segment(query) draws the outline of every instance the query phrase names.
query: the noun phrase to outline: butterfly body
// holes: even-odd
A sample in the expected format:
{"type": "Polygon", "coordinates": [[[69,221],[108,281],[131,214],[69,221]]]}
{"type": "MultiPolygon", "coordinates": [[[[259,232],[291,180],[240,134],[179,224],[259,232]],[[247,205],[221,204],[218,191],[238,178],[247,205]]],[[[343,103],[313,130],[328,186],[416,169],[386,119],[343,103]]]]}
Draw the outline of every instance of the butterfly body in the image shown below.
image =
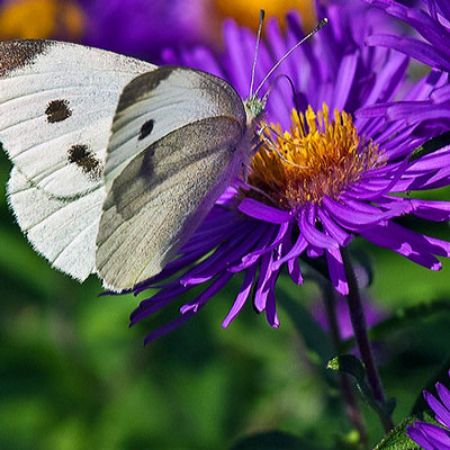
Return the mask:
{"type": "Polygon", "coordinates": [[[207,73],[174,66],[161,67],[101,50],[52,41],[11,41],[0,43],[0,140],[14,165],[9,182],[9,201],[19,224],[36,250],[42,254],[57,268],[82,281],[91,273],[97,273],[108,288],[115,290],[128,289],[161,271],[165,264],[175,257],[181,246],[196,228],[234,176],[239,175],[251,156],[255,137],[254,126],[264,108],[247,107],[228,83],[207,73]]]}

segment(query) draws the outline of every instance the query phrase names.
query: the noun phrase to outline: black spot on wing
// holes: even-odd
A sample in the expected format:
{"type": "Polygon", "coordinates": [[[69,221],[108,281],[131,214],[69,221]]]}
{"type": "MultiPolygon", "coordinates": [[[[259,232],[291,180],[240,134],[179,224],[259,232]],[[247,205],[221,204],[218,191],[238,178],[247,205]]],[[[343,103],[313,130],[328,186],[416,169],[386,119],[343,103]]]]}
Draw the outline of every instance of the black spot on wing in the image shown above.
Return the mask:
{"type": "Polygon", "coordinates": [[[5,76],[17,69],[33,63],[36,56],[39,54],[44,52],[45,48],[52,44],[51,42],[42,40],[30,40],[26,41],[10,41],[0,42],[0,78],[5,76]]]}
{"type": "Polygon", "coordinates": [[[155,123],[153,119],[150,119],[142,125],[140,132],[140,134],[138,140],[142,140],[151,134],[152,131],[154,127],[154,123],[155,123]]]}
{"type": "Polygon", "coordinates": [[[72,115],[72,111],[70,109],[68,100],[61,99],[63,100],[54,100],[49,103],[45,111],[47,118],[48,123],[55,123],[63,121],[70,117],[72,115]]]}
{"type": "Polygon", "coordinates": [[[91,179],[97,180],[101,177],[102,173],[102,165],[100,161],[93,155],[88,146],[83,144],[76,144],[71,147],[68,151],[68,158],[69,162],[77,165],[84,173],[88,174],[91,179]]]}

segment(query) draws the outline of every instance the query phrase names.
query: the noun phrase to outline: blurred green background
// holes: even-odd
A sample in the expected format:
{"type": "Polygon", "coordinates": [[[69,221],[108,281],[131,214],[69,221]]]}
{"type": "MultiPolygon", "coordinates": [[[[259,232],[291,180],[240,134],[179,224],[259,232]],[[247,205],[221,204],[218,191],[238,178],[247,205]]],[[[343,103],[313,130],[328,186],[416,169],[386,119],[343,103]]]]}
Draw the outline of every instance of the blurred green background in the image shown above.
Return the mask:
{"type": "MultiPolygon", "coordinates": [[[[340,406],[338,392],[320,379],[320,369],[309,356],[303,340],[281,308],[281,329],[274,330],[248,307],[226,331],[219,325],[233,299],[232,289],[223,292],[183,328],[144,348],[142,342],[146,332],[177,312],[169,310],[155,320],[142,323],[131,329],[127,327],[128,316],[139,300],[132,296],[98,297],[102,287],[94,277],[82,285],[55,271],[30,248],[8,209],[4,191],[10,165],[3,153],[0,158],[0,287],[1,305],[0,328],[0,448],[10,450],[48,449],[55,450],[102,449],[227,449],[238,436],[262,430],[279,429],[296,433],[316,441],[321,449],[332,442],[336,435],[349,430],[340,406]]],[[[450,339],[450,316],[444,313],[414,321],[404,329],[390,332],[382,339],[381,372],[388,395],[398,399],[395,416],[398,420],[408,414],[421,388],[447,357],[450,339]]],[[[370,292],[379,304],[390,310],[438,298],[450,298],[449,263],[438,273],[430,272],[386,251],[370,248],[375,268],[375,280],[370,292]]],[[[308,308],[319,293],[312,284],[297,289],[289,280],[281,278],[277,297],[288,296],[308,308]]],[[[366,413],[375,440],[382,434],[372,413],[366,413]]]]}
{"type": "MultiPolygon", "coordinates": [[[[281,327],[274,331],[248,307],[226,331],[219,326],[233,300],[233,292],[239,281],[222,293],[184,327],[145,348],[142,344],[146,332],[176,314],[174,309],[166,311],[156,318],[128,329],[128,316],[141,299],[131,296],[99,297],[102,285],[93,277],[82,285],[53,270],[27,243],[7,206],[5,191],[10,165],[5,155],[0,154],[0,450],[74,450],[85,449],[132,450],[155,449],[226,449],[241,436],[259,431],[275,429],[292,432],[315,442],[318,449],[325,448],[350,430],[339,401],[339,392],[321,377],[322,369],[309,349],[316,336],[310,329],[307,342],[281,307],[280,311],[281,327]]],[[[450,315],[442,312],[411,321],[402,329],[389,329],[377,343],[382,377],[389,397],[396,397],[398,402],[394,417],[398,421],[409,413],[422,387],[448,357],[450,337],[450,315]]],[[[449,262],[445,261],[442,272],[433,273],[389,252],[361,244],[372,256],[376,276],[369,294],[388,312],[435,299],[450,300],[449,262]]],[[[317,300],[318,289],[310,282],[300,289],[282,276],[278,289],[278,299],[289,298],[307,312],[317,300]]],[[[372,412],[364,410],[374,442],[383,435],[372,412]]],[[[450,239],[448,224],[441,224],[425,230],[433,235],[450,239]]],[[[447,200],[450,195],[449,190],[436,194],[447,200]]]]}

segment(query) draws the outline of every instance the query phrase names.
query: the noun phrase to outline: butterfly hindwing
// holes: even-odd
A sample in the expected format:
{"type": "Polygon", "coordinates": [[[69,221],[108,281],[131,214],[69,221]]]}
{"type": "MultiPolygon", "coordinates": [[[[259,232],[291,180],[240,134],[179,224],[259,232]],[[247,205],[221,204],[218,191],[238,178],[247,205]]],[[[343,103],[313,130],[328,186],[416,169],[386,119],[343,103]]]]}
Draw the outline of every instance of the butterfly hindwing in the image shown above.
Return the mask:
{"type": "Polygon", "coordinates": [[[238,95],[230,85],[221,79],[203,72],[181,67],[171,66],[164,66],[135,78],[125,88],[120,99],[112,128],[112,135],[109,143],[105,175],[107,187],[132,159],[151,145],[168,134],[190,123],[212,117],[229,117],[244,124],[246,117],[242,102],[238,95]]]}
{"type": "Polygon", "coordinates": [[[104,189],[101,187],[77,199],[59,199],[50,197],[42,190],[35,187],[19,172],[17,168],[13,168],[8,186],[9,202],[16,215],[17,222],[35,249],[45,257],[56,268],[81,281],[87,278],[95,269],[95,243],[99,219],[104,198],[104,189]]]}
{"type": "Polygon", "coordinates": [[[222,192],[240,163],[235,147],[242,137],[242,126],[238,121],[227,117],[217,117],[202,120],[174,131],[155,143],[129,163],[113,182],[104,205],[97,242],[97,271],[107,287],[118,290],[126,289],[160,272],[166,263],[174,257],[181,244],[188,238],[222,192]]]}

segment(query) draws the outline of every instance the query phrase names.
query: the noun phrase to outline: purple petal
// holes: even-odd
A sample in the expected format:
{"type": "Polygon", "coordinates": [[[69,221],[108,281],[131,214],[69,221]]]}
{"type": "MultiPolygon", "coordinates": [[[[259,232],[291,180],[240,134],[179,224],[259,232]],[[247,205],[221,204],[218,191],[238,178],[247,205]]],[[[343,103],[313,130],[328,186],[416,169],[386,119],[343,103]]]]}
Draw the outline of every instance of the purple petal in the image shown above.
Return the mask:
{"type": "Polygon", "coordinates": [[[435,1],[442,12],[443,16],[447,18],[447,20],[450,16],[450,5],[447,0],[433,0],[435,1]]]}
{"type": "Polygon", "coordinates": [[[271,282],[271,286],[269,290],[267,301],[266,310],[266,317],[269,324],[272,328],[279,328],[280,324],[276,308],[275,287],[277,276],[273,276],[273,278],[271,282]]]}
{"type": "Polygon", "coordinates": [[[244,255],[238,263],[228,268],[228,271],[235,273],[242,271],[253,265],[257,262],[261,255],[265,253],[265,249],[269,246],[269,244],[273,238],[275,233],[271,227],[260,227],[260,233],[256,232],[252,235],[251,239],[255,241],[255,245],[257,243],[258,250],[244,255]]]}
{"type": "Polygon", "coordinates": [[[326,252],[327,262],[330,276],[333,286],[336,290],[336,291],[342,295],[348,295],[349,291],[349,288],[346,275],[341,253],[339,249],[331,249],[326,252]]]}
{"type": "Polygon", "coordinates": [[[209,299],[222,289],[229,281],[233,275],[233,274],[225,272],[224,274],[220,276],[206,289],[194,300],[184,305],[180,309],[180,311],[183,315],[192,312],[197,313],[202,306],[207,303],[209,299]]]}
{"type": "Polygon", "coordinates": [[[340,64],[339,70],[337,74],[332,107],[330,104],[330,109],[344,110],[350,93],[353,86],[353,83],[356,72],[359,56],[356,52],[355,54],[349,54],[343,57],[340,64]]]}
{"type": "Polygon", "coordinates": [[[416,426],[426,435],[428,441],[440,450],[450,450],[450,432],[436,425],[424,422],[418,422],[416,426]]]}
{"type": "Polygon", "coordinates": [[[412,102],[400,102],[394,105],[389,108],[387,114],[389,119],[396,121],[406,119],[408,124],[419,123],[428,120],[450,118],[450,104],[442,104],[434,105],[430,102],[412,102]]]}
{"type": "Polygon", "coordinates": [[[450,220],[450,202],[440,201],[423,200],[415,199],[411,199],[410,202],[413,207],[413,213],[418,217],[437,222],[442,221],[446,221],[450,220]]]}
{"type": "Polygon", "coordinates": [[[449,418],[450,412],[450,390],[445,386],[441,383],[438,382],[436,385],[436,389],[442,403],[445,407],[446,409],[446,413],[445,417],[440,416],[442,420],[441,423],[449,428],[450,428],[450,422],[449,418]]]}
{"type": "Polygon", "coordinates": [[[378,35],[371,35],[366,40],[367,44],[373,46],[379,46],[392,48],[408,55],[432,67],[435,67],[446,71],[450,71],[450,64],[446,58],[437,50],[432,46],[424,42],[417,41],[416,39],[391,35],[380,34],[378,35]]]}
{"type": "Polygon", "coordinates": [[[157,339],[173,331],[181,326],[189,320],[194,314],[194,312],[190,312],[192,313],[185,314],[159,328],[158,328],[147,335],[144,341],[144,345],[147,345],[157,339]]]}
{"type": "MultiPolygon", "coordinates": [[[[290,227],[290,226],[289,222],[285,222],[280,225],[277,234],[274,239],[268,246],[264,246],[264,247],[256,251],[252,254],[247,256],[253,257],[254,256],[258,257],[266,253],[275,249],[284,239],[290,227]]],[[[243,260],[244,260],[248,257],[244,257],[243,260]]]]}
{"type": "Polygon", "coordinates": [[[432,255],[432,248],[422,235],[418,234],[391,222],[387,222],[374,227],[360,230],[361,236],[378,246],[388,248],[415,262],[432,270],[440,270],[442,266],[440,262],[432,255]]]}
{"type": "Polygon", "coordinates": [[[239,28],[233,20],[227,20],[224,24],[224,36],[230,60],[230,64],[233,68],[233,76],[234,87],[243,98],[247,96],[250,88],[250,73],[248,69],[247,58],[243,51],[242,41],[239,28]]]}
{"type": "Polygon", "coordinates": [[[346,232],[334,222],[326,212],[320,208],[318,208],[318,216],[322,224],[325,231],[341,246],[347,246],[351,240],[352,236],[346,232]]]}
{"type": "MultiPolygon", "coordinates": [[[[403,57],[399,58],[395,58],[389,61],[383,71],[379,73],[374,85],[367,99],[364,103],[364,106],[387,101],[397,90],[408,66],[409,61],[407,57],[403,57]]],[[[357,118],[360,114],[364,115],[364,107],[356,112],[357,118]]]]}
{"type": "Polygon", "coordinates": [[[420,429],[415,426],[410,426],[408,427],[407,428],[407,432],[408,436],[421,446],[424,450],[440,450],[428,441],[426,436],[420,429]]]}
{"type": "Polygon", "coordinates": [[[174,299],[187,292],[189,288],[179,285],[167,289],[163,289],[153,296],[148,299],[142,301],[138,307],[132,313],[130,317],[130,327],[146,317],[155,313],[166,306],[174,301],[174,299]]]}
{"type": "Polygon", "coordinates": [[[274,270],[277,270],[285,263],[300,256],[308,246],[308,243],[300,233],[296,241],[289,251],[284,256],[274,263],[274,270]]]}
{"type": "Polygon", "coordinates": [[[255,293],[254,305],[256,310],[260,312],[264,311],[266,307],[267,298],[270,288],[270,283],[269,283],[272,273],[270,269],[271,263],[272,255],[264,255],[261,260],[259,277],[255,293]]]}
{"type": "Polygon", "coordinates": [[[303,209],[300,214],[300,218],[299,222],[300,232],[303,233],[304,238],[312,245],[322,249],[329,249],[338,247],[338,243],[331,238],[320,231],[315,227],[314,213],[314,209],[311,205],[308,209],[308,207],[303,209]]]}
{"type": "Polygon", "coordinates": [[[289,222],[291,218],[290,214],[277,208],[267,205],[256,200],[251,198],[245,198],[238,206],[239,211],[253,218],[266,222],[276,224],[281,224],[285,222],[289,222]]]}
{"type": "Polygon", "coordinates": [[[436,419],[444,425],[450,424],[450,411],[441,403],[430,393],[425,390],[423,394],[426,401],[430,407],[436,415],[436,419]]]}
{"type": "Polygon", "coordinates": [[[293,282],[297,285],[302,285],[303,283],[303,278],[298,258],[292,258],[294,259],[289,259],[288,264],[288,272],[293,282]]]}
{"type": "Polygon", "coordinates": [[[365,224],[365,226],[379,222],[389,217],[389,215],[379,210],[377,214],[373,210],[373,213],[369,214],[360,210],[359,211],[348,206],[333,200],[328,197],[324,197],[323,204],[326,210],[337,222],[346,227],[353,227],[355,226],[359,227],[365,224]]]}
{"type": "Polygon", "coordinates": [[[254,279],[256,273],[257,265],[253,265],[245,273],[244,279],[234,303],[233,303],[232,307],[225,318],[222,324],[222,328],[227,328],[231,322],[235,319],[245,304],[248,298],[252,288],[254,279]]]}
{"type": "Polygon", "coordinates": [[[186,286],[200,284],[209,280],[221,271],[226,270],[233,264],[242,259],[242,255],[245,255],[256,246],[260,244],[260,239],[266,229],[266,226],[256,226],[253,232],[248,226],[245,234],[237,235],[237,238],[231,238],[221,246],[216,249],[214,253],[180,278],[180,283],[186,286]]]}

